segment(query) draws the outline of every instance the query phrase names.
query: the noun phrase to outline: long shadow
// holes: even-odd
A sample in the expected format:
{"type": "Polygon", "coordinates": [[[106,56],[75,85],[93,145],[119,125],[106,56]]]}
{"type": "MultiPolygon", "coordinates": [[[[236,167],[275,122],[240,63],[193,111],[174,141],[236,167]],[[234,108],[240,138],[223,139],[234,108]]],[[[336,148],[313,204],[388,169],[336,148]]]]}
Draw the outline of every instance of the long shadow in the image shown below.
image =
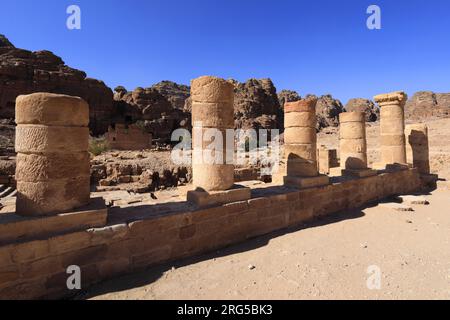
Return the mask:
{"type": "Polygon", "coordinates": [[[105,281],[91,287],[88,290],[77,295],[74,299],[88,299],[97,296],[109,293],[128,290],[148,285],[156,281],[164,275],[164,273],[174,268],[179,268],[204,261],[236,254],[253,250],[263,247],[269,244],[270,240],[309,228],[313,228],[348,220],[361,218],[365,215],[363,211],[366,207],[362,208],[342,211],[329,216],[317,217],[310,221],[299,225],[295,227],[291,227],[269,233],[268,234],[249,239],[243,242],[220,249],[210,253],[200,254],[192,257],[186,258],[152,267],[142,271],[105,281]]]}

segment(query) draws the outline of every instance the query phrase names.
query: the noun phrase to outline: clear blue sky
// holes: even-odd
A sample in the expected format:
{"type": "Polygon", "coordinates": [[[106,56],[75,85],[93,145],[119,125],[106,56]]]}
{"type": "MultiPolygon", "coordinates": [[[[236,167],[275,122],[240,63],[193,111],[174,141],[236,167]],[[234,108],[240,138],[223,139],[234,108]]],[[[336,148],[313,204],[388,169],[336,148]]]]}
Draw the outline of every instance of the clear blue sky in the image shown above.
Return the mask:
{"type": "Polygon", "coordinates": [[[193,78],[207,74],[243,81],[252,77],[271,77],[278,89],[294,89],[302,95],[309,93],[322,94],[331,93],[345,104],[350,97],[371,98],[374,94],[397,90],[405,90],[410,94],[420,90],[430,90],[450,93],[450,0],[208,0],[1,0],[0,29],[17,47],[33,50],[48,49],[62,57],[68,65],[86,71],[89,76],[103,80],[111,87],[122,85],[130,89],[140,86],[146,87],[165,79],[187,84],[193,78]],[[373,31],[366,28],[366,9],[371,4],[380,5],[382,12],[382,29],[373,31]],[[82,29],[70,31],[66,27],[66,8],[72,4],[80,5],[82,13],[82,29]]]}

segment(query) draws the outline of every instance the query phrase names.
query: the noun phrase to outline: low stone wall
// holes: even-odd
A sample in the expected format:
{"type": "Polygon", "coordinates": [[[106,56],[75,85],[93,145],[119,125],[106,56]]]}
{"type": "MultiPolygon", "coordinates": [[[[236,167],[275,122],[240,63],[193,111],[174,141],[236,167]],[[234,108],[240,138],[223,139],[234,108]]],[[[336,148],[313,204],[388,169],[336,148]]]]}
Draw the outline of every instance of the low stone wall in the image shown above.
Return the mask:
{"type": "Polygon", "coordinates": [[[66,272],[67,267],[74,265],[81,266],[82,289],[84,289],[97,282],[123,274],[137,271],[150,266],[207,252],[251,238],[285,228],[295,226],[319,216],[328,215],[342,210],[361,207],[368,203],[393,195],[411,193],[421,188],[420,176],[415,168],[358,179],[334,178],[331,185],[303,190],[289,189],[281,186],[271,185],[252,190],[252,199],[207,209],[197,209],[188,204],[169,203],[141,208],[112,209],[109,214],[107,227],[75,232],[16,243],[0,245],[0,299],[57,298],[71,295],[77,292],[67,290],[66,281],[69,276],[66,272]]]}

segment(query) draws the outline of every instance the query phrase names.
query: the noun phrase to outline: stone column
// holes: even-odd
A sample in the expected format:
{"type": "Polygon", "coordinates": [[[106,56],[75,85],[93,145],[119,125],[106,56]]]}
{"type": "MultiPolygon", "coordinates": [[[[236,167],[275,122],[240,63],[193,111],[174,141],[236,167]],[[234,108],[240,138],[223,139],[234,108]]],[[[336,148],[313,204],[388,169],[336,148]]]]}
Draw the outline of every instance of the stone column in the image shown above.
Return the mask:
{"type": "Polygon", "coordinates": [[[192,168],[194,190],[188,192],[187,199],[201,206],[214,205],[243,200],[250,198],[250,189],[234,185],[234,163],[227,161],[227,149],[231,149],[231,155],[234,155],[234,133],[231,145],[227,145],[227,129],[234,129],[234,85],[230,82],[219,78],[208,76],[204,76],[191,81],[192,117],[193,130],[192,139],[193,143],[192,168]],[[203,157],[205,150],[213,156],[219,153],[219,157],[212,163],[203,157]]]}
{"type": "Polygon", "coordinates": [[[18,193],[16,207],[17,214],[25,216],[39,216],[50,215],[69,211],[88,204],[90,199],[90,157],[88,151],[89,128],[89,106],[85,101],[77,97],[45,93],[36,93],[31,95],[19,96],[16,101],[16,145],[17,159],[16,176],[18,193]]]}
{"type": "Polygon", "coordinates": [[[192,114],[193,134],[193,183],[195,187],[200,188],[206,191],[220,191],[230,189],[234,183],[234,164],[226,164],[226,148],[234,146],[226,146],[226,129],[234,129],[234,88],[233,84],[222,79],[208,76],[204,76],[191,81],[192,114]],[[207,163],[206,159],[202,158],[202,151],[209,149],[212,143],[214,146],[223,145],[223,163],[207,163]],[[212,134],[215,132],[223,137],[219,144],[215,144],[216,140],[210,137],[208,133],[212,134]]]}
{"type": "Polygon", "coordinates": [[[284,107],[285,117],[284,147],[287,169],[287,176],[283,179],[286,185],[303,188],[326,184],[329,182],[328,177],[319,175],[317,163],[317,135],[316,126],[317,122],[316,109],[317,98],[312,97],[298,101],[286,103],[284,107]]]}
{"type": "Polygon", "coordinates": [[[429,152],[428,131],[428,127],[424,124],[414,124],[410,125],[407,125],[405,131],[407,142],[406,146],[408,163],[412,163],[414,167],[416,167],[420,173],[426,175],[430,174],[429,152]]]}
{"type": "Polygon", "coordinates": [[[360,176],[358,177],[376,174],[373,170],[368,169],[367,164],[367,150],[366,133],[365,112],[344,112],[339,115],[340,125],[340,157],[342,173],[345,175],[360,176]]]}
{"type": "Polygon", "coordinates": [[[381,147],[381,163],[383,166],[391,164],[406,164],[405,128],[404,113],[404,107],[408,96],[403,92],[400,91],[387,94],[383,94],[375,96],[374,99],[379,105],[381,109],[380,125],[381,147]]]}

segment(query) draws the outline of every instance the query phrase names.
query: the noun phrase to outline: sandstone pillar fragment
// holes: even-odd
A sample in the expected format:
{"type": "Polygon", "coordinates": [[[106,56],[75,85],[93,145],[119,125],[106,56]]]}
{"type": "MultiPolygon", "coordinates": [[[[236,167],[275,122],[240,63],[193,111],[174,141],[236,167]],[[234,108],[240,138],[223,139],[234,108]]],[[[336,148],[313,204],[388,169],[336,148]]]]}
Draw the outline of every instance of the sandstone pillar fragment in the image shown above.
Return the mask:
{"type": "Polygon", "coordinates": [[[340,123],[340,155],[341,167],[343,175],[347,175],[359,177],[363,177],[375,175],[376,171],[367,168],[367,146],[366,137],[365,112],[344,112],[339,115],[340,123]]]}
{"type": "Polygon", "coordinates": [[[388,165],[406,165],[406,150],[405,131],[404,108],[407,99],[407,95],[403,92],[400,91],[391,93],[378,95],[373,98],[379,105],[381,109],[380,122],[381,155],[381,165],[385,167],[388,165]]]}
{"type": "Polygon", "coordinates": [[[428,127],[424,124],[414,124],[410,125],[407,125],[405,131],[407,142],[406,146],[408,163],[411,163],[421,174],[430,175],[429,149],[428,132],[428,127]]]}
{"type": "Polygon", "coordinates": [[[226,80],[209,76],[204,76],[191,81],[192,116],[193,134],[192,132],[193,150],[192,162],[193,183],[195,190],[188,193],[188,200],[192,201],[201,206],[244,200],[250,198],[250,189],[234,185],[234,163],[227,160],[227,154],[233,156],[234,148],[234,140],[227,145],[227,130],[234,130],[234,85],[226,80]],[[205,152],[211,156],[207,158],[205,152]]]}
{"type": "Polygon", "coordinates": [[[317,121],[316,114],[316,108],[317,98],[311,97],[300,101],[286,103],[284,108],[285,116],[284,148],[287,170],[287,174],[284,178],[285,185],[294,187],[303,188],[324,185],[329,183],[329,178],[324,175],[319,175],[317,163],[317,138],[316,125],[317,121]]]}
{"type": "Polygon", "coordinates": [[[89,128],[89,108],[86,102],[80,98],[63,95],[44,93],[37,93],[18,97],[16,103],[16,138],[17,164],[16,170],[17,194],[16,210],[17,214],[25,216],[40,216],[51,215],[69,211],[88,204],[90,199],[90,157],[88,151],[89,128]]]}

